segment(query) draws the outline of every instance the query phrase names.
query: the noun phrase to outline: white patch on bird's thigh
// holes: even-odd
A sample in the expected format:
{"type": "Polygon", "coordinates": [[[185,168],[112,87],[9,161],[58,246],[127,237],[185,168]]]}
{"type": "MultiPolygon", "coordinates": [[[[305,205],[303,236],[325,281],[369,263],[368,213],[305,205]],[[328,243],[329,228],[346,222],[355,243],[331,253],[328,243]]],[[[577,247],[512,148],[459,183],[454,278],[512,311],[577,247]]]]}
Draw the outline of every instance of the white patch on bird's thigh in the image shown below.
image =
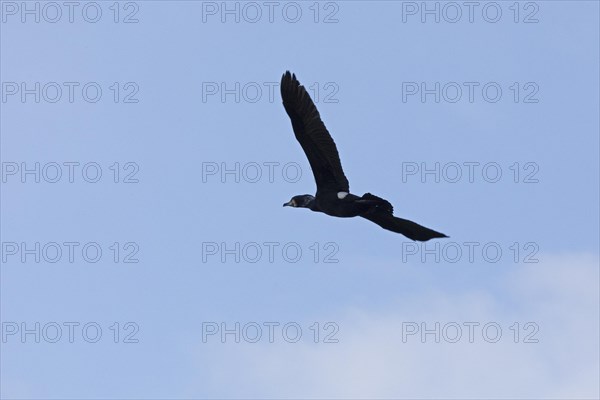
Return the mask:
{"type": "Polygon", "coordinates": [[[337,195],[338,199],[344,199],[348,194],[348,192],[338,192],[337,195]]]}

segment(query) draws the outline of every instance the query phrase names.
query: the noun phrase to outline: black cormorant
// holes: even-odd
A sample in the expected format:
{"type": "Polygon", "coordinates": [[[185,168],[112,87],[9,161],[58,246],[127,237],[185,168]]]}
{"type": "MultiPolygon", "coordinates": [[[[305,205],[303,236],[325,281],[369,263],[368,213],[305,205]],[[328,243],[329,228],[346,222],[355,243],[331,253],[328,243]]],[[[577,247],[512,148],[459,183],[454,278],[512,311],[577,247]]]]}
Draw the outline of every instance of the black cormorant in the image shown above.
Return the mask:
{"type": "Polygon", "coordinates": [[[296,138],[302,147],[307,157],[314,175],[317,187],[316,195],[301,195],[295,196],[283,206],[306,208],[332,216],[341,217],[354,217],[359,216],[367,219],[387,230],[402,234],[412,240],[425,241],[435,238],[443,238],[447,236],[413,222],[393,216],[393,207],[388,201],[366,192],[362,197],[349,193],[349,183],[343,171],[336,146],[320,117],[318,110],[304,87],[299,82],[294,75],[288,71],[282,76],[281,85],[281,93],[284,107],[291,120],[292,125],[296,138]]]}

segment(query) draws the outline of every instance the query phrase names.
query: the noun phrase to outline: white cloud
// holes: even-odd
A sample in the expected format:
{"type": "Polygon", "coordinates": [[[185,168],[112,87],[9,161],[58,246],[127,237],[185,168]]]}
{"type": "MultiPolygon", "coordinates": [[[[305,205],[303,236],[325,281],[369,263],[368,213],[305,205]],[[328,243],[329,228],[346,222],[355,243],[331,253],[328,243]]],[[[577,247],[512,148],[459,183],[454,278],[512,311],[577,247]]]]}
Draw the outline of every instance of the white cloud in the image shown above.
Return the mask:
{"type": "MultiPolygon", "coordinates": [[[[215,397],[374,398],[599,398],[599,280],[598,257],[589,255],[563,255],[542,258],[543,263],[522,265],[505,274],[498,283],[499,293],[491,294],[478,289],[460,293],[444,288],[436,288],[429,292],[402,298],[385,310],[346,310],[338,322],[340,328],[338,344],[312,343],[307,339],[291,345],[285,341],[250,343],[203,344],[196,355],[202,359],[201,375],[202,387],[191,387],[190,395],[215,397]],[[402,322],[425,322],[430,329],[436,321],[443,325],[453,321],[463,326],[463,337],[456,343],[450,343],[441,336],[440,343],[435,343],[431,334],[423,344],[418,335],[408,337],[406,343],[402,342],[402,322]],[[502,338],[496,343],[488,343],[482,336],[481,327],[488,322],[496,322],[502,329],[502,338]],[[532,337],[539,339],[539,343],[523,343],[524,337],[533,330],[524,330],[524,324],[531,321],[537,324],[539,331],[532,337]],[[462,324],[470,321],[477,322],[473,344],[468,341],[468,328],[462,324]],[[519,321],[519,343],[514,343],[514,332],[509,328],[519,321]]],[[[448,335],[453,336],[455,331],[449,330],[448,335]]]]}

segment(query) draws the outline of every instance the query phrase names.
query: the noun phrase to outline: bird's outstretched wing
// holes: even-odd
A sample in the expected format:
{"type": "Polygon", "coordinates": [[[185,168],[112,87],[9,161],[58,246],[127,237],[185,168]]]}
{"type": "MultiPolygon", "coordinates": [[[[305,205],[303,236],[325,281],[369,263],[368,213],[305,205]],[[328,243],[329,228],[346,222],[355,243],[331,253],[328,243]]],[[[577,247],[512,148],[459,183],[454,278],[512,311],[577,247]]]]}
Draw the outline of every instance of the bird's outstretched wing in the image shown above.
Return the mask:
{"type": "Polygon", "coordinates": [[[361,216],[375,223],[384,229],[399,233],[413,240],[420,241],[427,241],[434,238],[443,238],[448,237],[444,234],[430,229],[411,221],[393,216],[391,212],[382,208],[377,207],[371,211],[361,216]]]}
{"type": "Polygon", "coordinates": [[[295,136],[305,152],[313,172],[317,187],[317,191],[326,191],[349,192],[349,183],[343,171],[339,155],[335,143],[326,128],[320,117],[318,110],[304,87],[299,82],[294,75],[288,71],[282,76],[281,85],[281,94],[284,107],[291,120],[295,136]]]}

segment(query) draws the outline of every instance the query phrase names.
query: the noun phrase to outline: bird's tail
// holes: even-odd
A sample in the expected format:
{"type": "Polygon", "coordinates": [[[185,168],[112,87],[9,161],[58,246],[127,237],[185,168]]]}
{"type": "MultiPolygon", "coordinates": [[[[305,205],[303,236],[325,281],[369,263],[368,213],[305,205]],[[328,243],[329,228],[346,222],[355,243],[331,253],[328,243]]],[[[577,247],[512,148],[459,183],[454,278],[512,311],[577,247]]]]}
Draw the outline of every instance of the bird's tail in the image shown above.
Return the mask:
{"type": "Polygon", "coordinates": [[[376,206],[372,208],[366,213],[360,216],[375,223],[386,230],[402,234],[410,239],[420,241],[427,241],[434,238],[442,238],[449,237],[444,234],[425,227],[411,221],[393,216],[393,206],[387,201],[371,194],[367,193],[361,197],[364,201],[373,202],[376,206]]]}

